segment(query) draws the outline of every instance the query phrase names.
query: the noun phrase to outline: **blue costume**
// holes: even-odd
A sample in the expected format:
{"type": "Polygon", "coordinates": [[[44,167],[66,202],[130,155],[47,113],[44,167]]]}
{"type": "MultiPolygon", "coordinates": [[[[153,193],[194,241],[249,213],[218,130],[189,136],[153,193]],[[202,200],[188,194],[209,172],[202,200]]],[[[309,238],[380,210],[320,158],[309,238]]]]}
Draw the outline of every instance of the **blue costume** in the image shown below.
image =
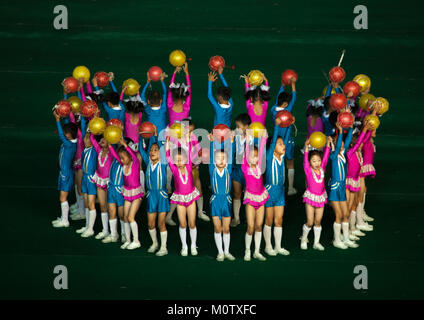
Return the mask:
{"type": "MultiPolygon", "coordinates": [[[[89,195],[97,195],[97,188],[96,184],[93,179],[94,175],[96,171],[97,163],[97,153],[93,147],[89,147],[84,149],[82,153],[81,162],[82,169],[83,173],[82,182],[82,193],[85,193],[89,195]]],[[[87,128],[86,125],[86,121],[83,116],[81,119],[81,131],[85,134],[87,128]]]]}
{"type": "Polygon", "coordinates": [[[335,150],[331,152],[329,157],[331,160],[331,178],[329,182],[328,191],[329,196],[328,197],[328,201],[346,201],[346,188],[345,183],[347,171],[347,161],[345,156],[352,139],[352,128],[350,128],[346,137],[345,142],[345,148],[343,152],[344,153],[340,153],[342,142],[343,134],[339,134],[336,145],[335,150]]]}
{"type": "MultiPolygon", "coordinates": [[[[234,103],[232,98],[229,99],[229,105],[225,105],[219,104],[217,102],[213,96],[212,90],[212,86],[213,82],[212,81],[208,81],[208,98],[212,105],[215,111],[214,120],[214,126],[215,126],[219,124],[224,124],[228,126],[229,127],[231,126],[232,112],[234,103]]],[[[218,74],[224,87],[228,87],[228,85],[225,79],[222,74],[218,74]]]]}
{"type": "Polygon", "coordinates": [[[108,187],[107,198],[107,202],[111,204],[115,204],[119,207],[124,205],[124,199],[122,194],[123,180],[123,171],[122,167],[116,159],[114,159],[111,165],[110,169],[108,187]]]}
{"type": "MultiPolygon", "coordinates": [[[[125,109],[124,105],[120,102],[118,107],[112,107],[114,108],[109,107],[107,103],[104,100],[103,105],[105,112],[106,110],[107,116],[107,122],[111,119],[118,119],[123,123],[121,124],[125,125],[125,109]]],[[[109,81],[113,91],[117,93],[117,90],[113,82],[114,81],[109,81]]],[[[96,85],[95,90],[95,91],[99,92],[100,91],[98,87],[96,85]]]]}
{"type": "Polygon", "coordinates": [[[274,132],[270,146],[266,154],[266,164],[265,179],[266,183],[265,186],[268,191],[270,197],[265,204],[265,207],[285,206],[285,198],[284,185],[285,175],[284,177],[285,168],[284,161],[285,155],[282,156],[280,161],[276,156],[275,158],[274,152],[277,140],[279,136],[283,139],[285,145],[287,145],[287,142],[290,136],[291,126],[287,128],[281,128],[275,124],[274,132]]]}
{"type": "MultiPolygon", "coordinates": [[[[230,163],[228,163],[221,173],[214,163],[214,142],[210,142],[210,160],[209,167],[210,181],[212,189],[212,194],[210,200],[211,216],[216,216],[220,219],[223,217],[231,217],[231,206],[232,200],[230,195],[231,187],[231,176],[233,165],[230,163]]],[[[229,143],[225,143],[230,140],[224,141],[224,150],[228,150],[234,147],[229,143]]],[[[220,149],[221,147],[221,143],[217,143],[220,149]]],[[[226,159],[230,159],[230,155],[228,155],[226,159]]],[[[234,153],[234,149],[232,149],[231,153],[234,153]]]]}
{"type": "MultiPolygon", "coordinates": [[[[326,136],[331,136],[335,134],[335,129],[330,122],[329,119],[330,114],[326,114],[328,113],[324,110],[322,115],[321,118],[322,121],[324,126],[324,132],[326,136]]],[[[329,84],[327,88],[327,89],[325,97],[326,98],[331,95],[331,92],[333,88],[331,84],[329,84]]],[[[342,91],[340,87],[338,87],[335,89],[336,93],[342,93],[342,91]]]]}
{"type": "MultiPolygon", "coordinates": [[[[169,212],[170,210],[169,199],[166,187],[167,179],[166,173],[167,169],[167,162],[163,159],[166,159],[164,149],[159,146],[160,156],[159,161],[155,164],[152,163],[148,154],[143,148],[142,143],[142,139],[139,140],[139,151],[146,166],[146,177],[145,181],[148,191],[146,196],[147,200],[147,212],[150,213],[169,212]]],[[[158,143],[156,136],[152,136],[149,141],[148,152],[150,152],[150,149],[153,143],[158,143]]]]}
{"type": "Polygon", "coordinates": [[[147,82],[144,87],[141,94],[141,100],[145,103],[145,107],[144,111],[146,115],[146,119],[150,122],[156,126],[159,137],[161,137],[161,131],[165,129],[168,125],[167,114],[167,92],[165,84],[162,80],[161,83],[163,92],[162,101],[160,107],[152,107],[147,103],[146,94],[147,87],[149,86],[149,83],[147,82]]]}
{"type": "Polygon", "coordinates": [[[236,135],[234,139],[233,146],[232,145],[233,150],[232,163],[233,165],[231,175],[231,179],[239,183],[244,187],[246,185],[244,176],[241,169],[241,164],[243,163],[245,150],[245,145],[246,137],[241,137],[240,135],[236,135]]]}
{"type": "Polygon", "coordinates": [[[70,140],[64,135],[62,127],[60,121],[56,122],[59,137],[62,142],[60,149],[59,156],[59,164],[60,170],[58,178],[58,190],[61,191],[69,192],[73,189],[74,185],[74,181],[73,160],[74,159],[77,147],[77,139],[70,140]]]}

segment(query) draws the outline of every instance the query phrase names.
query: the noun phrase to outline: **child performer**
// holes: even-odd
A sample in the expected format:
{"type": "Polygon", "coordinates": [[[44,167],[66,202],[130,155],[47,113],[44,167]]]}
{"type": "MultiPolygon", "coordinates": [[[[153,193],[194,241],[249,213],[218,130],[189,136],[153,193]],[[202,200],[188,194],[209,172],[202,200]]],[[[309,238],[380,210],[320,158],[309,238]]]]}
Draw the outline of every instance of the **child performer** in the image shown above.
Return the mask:
{"type": "Polygon", "coordinates": [[[143,196],[144,196],[140,182],[140,162],[134,151],[129,147],[125,141],[121,137],[121,145],[116,152],[112,145],[108,145],[113,156],[120,164],[123,168],[123,176],[124,183],[122,192],[124,197],[124,210],[125,234],[126,242],[121,247],[121,249],[125,249],[132,250],[140,247],[137,222],[135,220],[135,216],[140,206],[143,196]],[[131,231],[133,235],[133,240],[131,243],[131,231]]]}
{"type": "Polygon", "coordinates": [[[180,121],[183,119],[188,117],[189,115],[191,103],[191,87],[190,78],[188,70],[188,66],[187,62],[183,65],[183,69],[186,75],[186,79],[187,85],[183,83],[179,83],[175,84],[175,79],[176,73],[180,71],[182,67],[177,67],[174,72],[171,79],[171,83],[169,87],[167,101],[169,120],[169,127],[176,121],[180,121]]]}
{"type": "Polygon", "coordinates": [[[308,105],[306,110],[307,122],[308,138],[314,132],[323,132],[324,134],[324,126],[321,117],[324,110],[324,106],[323,99],[317,99],[308,101],[308,105]]]}
{"type": "Polygon", "coordinates": [[[324,210],[324,206],[327,201],[327,194],[325,188],[324,173],[327,163],[330,149],[331,137],[327,137],[327,143],[323,157],[321,151],[315,150],[309,152],[309,138],[305,141],[304,164],[304,168],[306,179],[306,190],[303,196],[303,201],[305,204],[305,209],[307,218],[307,222],[303,226],[303,233],[300,239],[301,241],[301,249],[306,250],[308,241],[307,236],[312,227],[314,224],[314,243],[313,248],[321,251],[325,249],[319,242],[322,228],[321,225],[321,221],[324,210]]]}
{"type": "Polygon", "coordinates": [[[53,114],[55,118],[59,137],[62,143],[59,154],[59,164],[60,170],[58,178],[58,189],[60,193],[59,199],[61,204],[61,216],[52,222],[53,227],[57,228],[60,227],[69,227],[69,222],[68,218],[69,214],[69,204],[67,200],[68,195],[74,186],[74,174],[72,166],[77,147],[77,133],[78,127],[73,123],[65,124],[63,130],[60,121],[60,117],[54,110],[53,114]]]}
{"type": "Polygon", "coordinates": [[[268,81],[264,74],[263,76],[265,83],[259,87],[255,86],[249,86],[248,79],[247,75],[241,75],[245,80],[245,95],[246,105],[247,111],[250,117],[252,122],[259,122],[265,126],[266,117],[268,108],[268,100],[270,100],[268,81]]]}
{"type": "Polygon", "coordinates": [[[252,235],[255,230],[255,249],[253,257],[261,261],[265,261],[266,259],[260,252],[260,246],[262,235],[262,226],[264,218],[264,205],[270,197],[264,186],[262,176],[262,160],[267,137],[266,129],[260,138],[259,150],[255,145],[251,151],[249,142],[254,140],[250,135],[248,129],[246,138],[244,162],[241,167],[246,183],[246,187],[243,204],[246,204],[246,209],[247,231],[245,237],[245,252],[244,261],[251,261],[251,253],[250,249],[252,240],[252,235]]]}
{"type": "Polygon", "coordinates": [[[187,219],[190,228],[191,248],[191,253],[194,257],[198,254],[196,245],[197,231],[195,222],[196,218],[196,201],[199,197],[200,193],[194,185],[192,172],[191,149],[189,130],[184,127],[183,137],[188,148],[187,152],[179,147],[175,151],[174,157],[171,158],[169,136],[167,136],[166,147],[166,155],[168,163],[173,175],[175,186],[175,190],[171,197],[171,203],[177,204],[177,212],[180,226],[179,228],[179,232],[182,245],[181,256],[188,256],[188,249],[186,239],[186,233],[187,219]]]}
{"type": "Polygon", "coordinates": [[[224,124],[231,128],[232,111],[234,104],[231,95],[231,90],[228,86],[223,75],[223,69],[221,66],[218,70],[218,73],[223,86],[219,87],[217,93],[217,101],[214,99],[212,89],[213,82],[217,80],[215,71],[208,74],[208,98],[213,107],[215,111],[214,120],[214,127],[219,124],[224,124]]]}

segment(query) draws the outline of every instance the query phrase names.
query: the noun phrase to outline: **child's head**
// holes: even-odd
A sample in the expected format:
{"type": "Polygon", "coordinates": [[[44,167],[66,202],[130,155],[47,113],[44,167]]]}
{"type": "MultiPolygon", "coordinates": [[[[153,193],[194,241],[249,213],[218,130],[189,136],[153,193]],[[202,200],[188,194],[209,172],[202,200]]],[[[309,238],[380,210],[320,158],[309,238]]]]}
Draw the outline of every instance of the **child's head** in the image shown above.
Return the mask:
{"type": "Polygon", "coordinates": [[[189,128],[189,133],[191,134],[195,128],[193,121],[189,118],[186,118],[182,120],[183,123],[187,123],[189,128]]]}
{"type": "Polygon", "coordinates": [[[309,152],[308,157],[309,162],[311,167],[313,170],[317,170],[321,167],[322,157],[323,156],[322,151],[317,150],[313,150],[309,152]]]}
{"type": "Polygon", "coordinates": [[[135,114],[137,114],[144,111],[144,105],[142,102],[138,101],[133,101],[131,100],[126,102],[125,107],[127,111],[127,112],[135,114]]]}
{"type": "Polygon", "coordinates": [[[65,124],[63,127],[63,132],[67,139],[69,140],[73,140],[77,138],[78,128],[79,127],[75,124],[70,122],[70,123],[65,124]]]}
{"type": "Polygon", "coordinates": [[[228,87],[222,86],[220,87],[219,87],[217,91],[217,95],[218,103],[221,104],[228,104],[229,99],[231,98],[231,94],[232,92],[230,88],[228,87]]]}
{"type": "Polygon", "coordinates": [[[151,90],[148,94],[147,98],[148,104],[152,107],[158,107],[160,106],[162,102],[162,98],[160,92],[156,90],[151,90]]]}
{"type": "Polygon", "coordinates": [[[218,169],[222,169],[226,167],[227,163],[227,153],[222,149],[220,150],[215,151],[214,157],[215,165],[218,169]]]}
{"type": "Polygon", "coordinates": [[[312,116],[321,116],[324,110],[324,106],[322,98],[317,100],[310,100],[306,110],[306,115],[307,117],[312,116]]]}
{"type": "Polygon", "coordinates": [[[180,102],[180,103],[184,102],[184,101],[189,94],[188,87],[188,86],[182,84],[178,84],[177,87],[171,88],[170,89],[171,93],[174,103],[180,102]]]}
{"type": "Polygon", "coordinates": [[[337,121],[339,113],[336,111],[332,111],[330,114],[328,119],[333,128],[336,128],[337,121]]]}
{"type": "Polygon", "coordinates": [[[257,146],[254,146],[252,151],[249,152],[249,154],[248,161],[251,166],[253,166],[257,165],[259,158],[259,151],[257,146]]]}
{"type": "Polygon", "coordinates": [[[330,100],[331,95],[327,97],[324,100],[324,108],[327,113],[329,113],[333,111],[334,109],[331,107],[330,100]]]}
{"type": "Polygon", "coordinates": [[[241,113],[243,114],[239,114],[235,119],[236,128],[240,130],[244,133],[246,133],[246,131],[251,123],[251,119],[249,115],[246,113],[241,113]]]}
{"type": "Polygon", "coordinates": [[[160,149],[158,143],[153,143],[150,148],[149,154],[151,162],[157,162],[159,160],[160,154],[160,149]]]}
{"type": "Polygon", "coordinates": [[[185,151],[180,147],[179,147],[173,151],[173,160],[175,165],[180,169],[184,168],[187,163],[187,155],[185,151]]]}
{"type": "Polygon", "coordinates": [[[278,136],[275,147],[274,152],[276,155],[280,156],[285,154],[285,145],[282,137],[280,136],[279,138],[278,136]]]}
{"type": "Polygon", "coordinates": [[[111,91],[113,92],[108,92],[105,97],[105,101],[106,101],[109,107],[115,107],[119,105],[120,97],[119,93],[115,92],[111,91]]]}
{"type": "Polygon", "coordinates": [[[104,138],[103,134],[101,135],[99,135],[95,136],[97,141],[99,142],[100,147],[104,148],[108,148],[109,144],[105,138],[104,138]]]}
{"type": "Polygon", "coordinates": [[[245,93],[245,100],[251,100],[252,103],[258,102],[262,103],[271,99],[269,92],[261,89],[260,87],[256,87],[255,89],[249,90],[245,93]]]}
{"type": "Polygon", "coordinates": [[[98,105],[101,105],[105,100],[105,98],[103,94],[90,93],[89,92],[88,97],[98,105]]]}
{"type": "Polygon", "coordinates": [[[292,97],[292,94],[284,91],[280,93],[278,97],[278,102],[277,102],[279,107],[286,108],[290,102],[292,97]]]}
{"type": "MultiPolygon", "coordinates": [[[[123,165],[128,165],[132,162],[132,158],[130,154],[127,150],[124,145],[120,145],[117,150],[117,152],[123,165]]],[[[130,146],[132,143],[133,145],[133,140],[127,137],[124,139],[127,145],[130,146]]]]}

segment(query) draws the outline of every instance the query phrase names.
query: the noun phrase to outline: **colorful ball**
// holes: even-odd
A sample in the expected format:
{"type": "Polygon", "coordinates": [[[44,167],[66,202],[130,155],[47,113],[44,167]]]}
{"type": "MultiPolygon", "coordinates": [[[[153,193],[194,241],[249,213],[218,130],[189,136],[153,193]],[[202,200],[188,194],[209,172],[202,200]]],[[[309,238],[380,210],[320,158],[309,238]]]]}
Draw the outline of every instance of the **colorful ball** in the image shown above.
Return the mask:
{"type": "Polygon", "coordinates": [[[82,104],[82,100],[78,97],[76,96],[72,96],[67,99],[69,103],[70,103],[72,108],[72,112],[75,114],[79,114],[80,112],[80,108],[82,104]]]}
{"type": "Polygon", "coordinates": [[[369,77],[364,74],[359,74],[354,77],[353,81],[357,82],[360,85],[361,89],[360,91],[363,92],[368,88],[372,87],[371,86],[371,81],[369,77]]]}
{"type": "Polygon", "coordinates": [[[105,120],[99,117],[96,117],[89,121],[88,127],[91,133],[95,134],[93,135],[98,135],[103,133],[104,132],[106,128],[106,124],[105,120]]]}
{"type": "Polygon", "coordinates": [[[209,68],[213,71],[217,71],[219,68],[220,67],[224,68],[225,66],[225,61],[223,57],[221,56],[214,56],[210,58],[209,63],[209,68]]]}
{"type": "Polygon", "coordinates": [[[97,79],[98,88],[99,87],[105,87],[109,82],[109,76],[106,72],[102,71],[98,72],[93,76],[97,79]]]}
{"type": "Polygon", "coordinates": [[[90,100],[85,100],[87,101],[83,102],[80,108],[80,114],[84,117],[88,118],[92,116],[98,111],[98,107],[96,103],[94,101],[90,100]]]}
{"type": "Polygon", "coordinates": [[[374,102],[376,104],[380,104],[381,106],[377,113],[377,114],[381,115],[385,113],[389,110],[389,104],[388,100],[382,97],[378,97],[374,102]]]}
{"type": "MultiPolygon", "coordinates": [[[[324,96],[325,96],[328,88],[328,86],[327,86],[323,89],[322,94],[324,96]]],[[[337,93],[334,87],[333,89],[332,87],[331,94],[335,94],[337,93]]]]}
{"type": "Polygon", "coordinates": [[[379,127],[380,124],[380,122],[379,117],[371,114],[367,116],[366,116],[364,120],[367,121],[371,124],[372,128],[370,129],[375,130],[379,127]]]}
{"type": "Polygon", "coordinates": [[[116,126],[120,128],[122,131],[123,129],[123,124],[119,119],[114,118],[112,119],[111,119],[107,122],[107,126],[116,126]]]}
{"type": "Polygon", "coordinates": [[[67,77],[62,81],[62,85],[66,88],[69,93],[75,92],[78,91],[78,87],[79,85],[78,80],[73,77],[67,77]]]}
{"type": "Polygon", "coordinates": [[[90,72],[88,68],[84,66],[77,66],[73,71],[73,77],[78,80],[78,79],[83,78],[85,84],[90,78],[90,72]]]}
{"type": "Polygon", "coordinates": [[[343,68],[338,66],[334,67],[329,71],[329,78],[331,82],[335,82],[338,83],[344,80],[346,75],[346,74],[343,68]]]}
{"type": "Polygon", "coordinates": [[[366,111],[369,111],[369,102],[372,102],[370,101],[375,100],[375,96],[369,93],[361,96],[359,100],[359,104],[360,108],[366,111]]]}
{"type": "Polygon", "coordinates": [[[354,117],[352,113],[350,112],[342,112],[338,114],[337,120],[343,128],[348,128],[352,126],[354,122],[354,117]]]}
{"type": "Polygon", "coordinates": [[[109,144],[115,144],[119,142],[122,137],[122,130],[120,127],[113,125],[111,125],[106,127],[103,133],[103,135],[106,140],[109,144]]]}
{"type": "Polygon", "coordinates": [[[297,73],[293,70],[289,69],[287,70],[286,70],[282,73],[282,77],[281,78],[282,82],[286,85],[290,85],[291,83],[291,79],[294,78],[297,82],[298,77],[297,73]]]}
{"type": "Polygon", "coordinates": [[[56,102],[55,109],[57,114],[64,118],[69,116],[72,109],[71,103],[66,100],[60,100],[57,104],[56,102]]]}
{"type": "Polygon", "coordinates": [[[309,140],[311,146],[316,149],[320,149],[324,147],[326,143],[326,137],[322,132],[318,131],[314,132],[310,135],[309,140]]]}
{"type": "Polygon", "coordinates": [[[252,134],[256,139],[264,134],[266,129],[265,128],[262,123],[258,122],[254,122],[250,124],[249,129],[253,131],[252,134]]]}
{"type": "Polygon", "coordinates": [[[346,96],[348,96],[351,91],[353,93],[352,97],[355,97],[360,93],[361,89],[360,85],[357,82],[353,81],[348,81],[350,82],[345,83],[343,90],[346,96]]]}
{"type": "Polygon", "coordinates": [[[157,66],[152,66],[148,71],[149,76],[152,81],[159,81],[162,73],[163,73],[162,69],[161,68],[157,66]]]}
{"type": "Polygon", "coordinates": [[[138,131],[140,135],[144,138],[149,138],[153,136],[155,132],[155,127],[151,122],[145,121],[146,122],[142,122],[138,128],[138,131]]]}
{"type": "Polygon", "coordinates": [[[279,125],[281,127],[286,128],[284,127],[289,127],[294,121],[292,114],[289,111],[285,110],[281,110],[276,114],[276,118],[280,119],[281,121],[279,125]]]}
{"type": "Polygon", "coordinates": [[[338,110],[345,108],[347,104],[347,100],[345,96],[344,95],[340,93],[336,93],[336,94],[331,95],[329,101],[330,104],[333,109],[338,110]]]}
{"type": "Polygon", "coordinates": [[[263,82],[264,81],[262,72],[258,70],[253,70],[249,72],[247,76],[248,76],[248,81],[250,85],[260,86],[263,82]]]}
{"type": "Polygon", "coordinates": [[[180,139],[181,139],[183,129],[183,125],[180,123],[174,123],[174,124],[170,126],[170,135],[175,138],[180,139]]]}
{"type": "Polygon", "coordinates": [[[230,138],[231,132],[230,128],[227,125],[223,124],[217,124],[213,129],[213,136],[214,140],[222,142],[230,138]]]}
{"type": "Polygon", "coordinates": [[[136,95],[139,89],[139,84],[135,79],[129,78],[123,82],[122,88],[126,87],[126,86],[128,87],[125,91],[124,93],[130,96],[136,95]]]}
{"type": "Polygon", "coordinates": [[[183,65],[186,61],[186,56],[184,52],[180,50],[175,50],[171,52],[169,56],[169,61],[174,67],[178,67],[183,65]]]}

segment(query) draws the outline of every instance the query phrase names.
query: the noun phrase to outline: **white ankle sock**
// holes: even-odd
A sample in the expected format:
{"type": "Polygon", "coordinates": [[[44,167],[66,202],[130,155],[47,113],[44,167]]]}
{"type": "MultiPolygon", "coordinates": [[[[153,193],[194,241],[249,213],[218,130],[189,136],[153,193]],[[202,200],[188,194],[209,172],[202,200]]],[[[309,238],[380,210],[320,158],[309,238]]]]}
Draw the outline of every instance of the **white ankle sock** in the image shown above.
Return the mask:
{"type": "Polygon", "coordinates": [[[274,226],[274,232],[275,249],[280,249],[282,248],[281,244],[283,228],[282,227],[278,227],[274,226]]]}
{"type": "Polygon", "coordinates": [[[179,233],[182,245],[182,249],[187,248],[186,235],[186,228],[183,228],[179,227],[179,233]]]}
{"type": "Polygon", "coordinates": [[[85,214],[86,222],[85,226],[87,229],[89,225],[90,215],[90,210],[87,208],[85,208],[85,214]]]}
{"type": "Polygon", "coordinates": [[[319,243],[322,227],[318,227],[314,226],[314,245],[318,244],[319,243]]]}
{"type": "Polygon", "coordinates": [[[264,225],[263,229],[264,241],[265,239],[266,248],[272,248],[271,239],[272,227],[265,224],[264,225]]]}
{"type": "Polygon", "coordinates": [[[167,245],[167,231],[162,231],[164,232],[160,232],[161,244],[161,249],[166,249],[167,245]]]}
{"type": "Polygon", "coordinates": [[[344,241],[350,240],[349,239],[349,223],[347,222],[342,222],[342,228],[344,241]]]}
{"type": "Polygon", "coordinates": [[[197,206],[198,210],[198,214],[202,213],[203,211],[203,196],[200,196],[196,201],[197,206]]]}
{"type": "Polygon", "coordinates": [[[158,242],[157,237],[157,233],[156,229],[149,229],[149,233],[152,241],[152,244],[156,244],[157,246],[158,242]]]}
{"type": "Polygon", "coordinates": [[[90,213],[89,224],[88,229],[92,231],[93,231],[94,226],[96,218],[96,210],[94,209],[95,210],[90,210],[89,213],[90,213]]]}
{"type": "Polygon", "coordinates": [[[108,222],[109,219],[108,214],[107,212],[103,212],[102,214],[101,212],[101,217],[103,230],[102,231],[106,233],[109,233],[108,222]]]}
{"type": "Polygon", "coordinates": [[[255,249],[255,253],[259,253],[260,249],[261,240],[262,238],[262,232],[255,232],[254,237],[255,249]]]}
{"type": "Polygon", "coordinates": [[[61,217],[62,221],[66,222],[70,222],[68,221],[69,211],[69,205],[67,201],[63,202],[61,202],[61,217]]]}
{"type": "Polygon", "coordinates": [[[125,235],[125,224],[124,220],[120,219],[121,232],[121,236],[124,235],[125,235]]]}
{"type": "Polygon", "coordinates": [[[304,223],[302,230],[303,230],[302,237],[302,241],[306,241],[308,237],[309,231],[310,233],[311,228],[307,227],[304,223]]]}
{"type": "Polygon", "coordinates": [[[117,235],[117,220],[116,218],[114,219],[110,219],[109,222],[111,235],[112,237],[116,237],[117,235]]]}
{"type": "Polygon", "coordinates": [[[224,252],[224,254],[229,254],[230,240],[230,233],[223,233],[224,252]]]}
{"type": "Polygon", "coordinates": [[[133,242],[137,242],[139,241],[138,236],[138,226],[136,222],[134,221],[130,223],[131,231],[133,235],[133,242]]]}
{"type": "Polygon", "coordinates": [[[84,200],[83,195],[79,195],[77,191],[77,197],[76,197],[78,205],[79,211],[80,214],[84,214],[85,212],[84,200]]]}
{"type": "Polygon", "coordinates": [[[219,254],[223,254],[224,253],[223,251],[222,234],[220,233],[216,233],[215,231],[214,236],[214,237],[217,249],[219,254]]]}
{"type": "Polygon", "coordinates": [[[189,229],[190,233],[191,245],[192,249],[193,247],[197,247],[196,243],[197,237],[197,229],[196,227],[192,229],[190,227],[189,229]]]}
{"type": "Polygon", "coordinates": [[[294,177],[295,169],[288,169],[288,179],[289,189],[292,189],[293,187],[294,181],[294,177]]]}
{"type": "Polygon", "coordinates": [[[234,199],[233,202],[233,207],[234,219],[236,220],[240,220],[240,216],[241,200],[239,199],[234,199]]]}
{"type": "Polygon", "coordinates": [[[249,235],[246,231],[245,238],[245,248],[246,250],[250,250],[251,246],[252,239],[252,235],[249,235]]]}
{"type": "Polygon", "coordinates": [[[341,224],[334,222],[333,225],[334,237],[334,241],[336,242],[340,242],[341,240],[340,241],[341,228],[341,224]]]}
{"type": "Polygon", "coordinates": [[[350,228],[351,230],[355,230],[356,228],[356,211],[351,211],[349,225],[350,223],[350,228]]]}
{"type": "Polygon", "coordinates": [[[131,230],[130,223],[126,222],[124,222],[125,234],[126,240],[127,242],[131,242],[131,230]]]}

